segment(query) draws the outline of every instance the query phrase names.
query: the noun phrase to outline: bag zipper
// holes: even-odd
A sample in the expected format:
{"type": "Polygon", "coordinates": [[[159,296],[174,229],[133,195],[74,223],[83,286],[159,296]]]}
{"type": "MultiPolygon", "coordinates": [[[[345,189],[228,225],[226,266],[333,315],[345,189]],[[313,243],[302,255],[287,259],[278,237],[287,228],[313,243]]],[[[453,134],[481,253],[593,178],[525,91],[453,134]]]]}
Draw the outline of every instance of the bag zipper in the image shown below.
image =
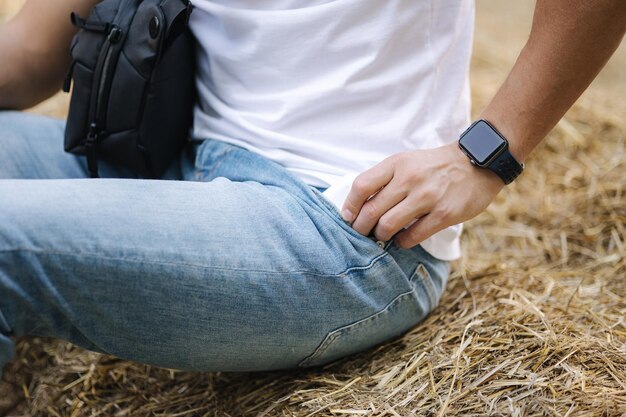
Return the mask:
{"type": "Polygon", "coordinates": [[[98,140],[105,122],[106,108],[110,91],[112,72],[113,45],[117,44],[121,40],[123,33],[121,29],[115,25],[111,25],[99,56],[94,75],[94,84],[92,90],[92,96],[90,105],[89,124],[89,129],[85,144],[89,174],[93,178],[98,178],[97,152],[98,140]]]}

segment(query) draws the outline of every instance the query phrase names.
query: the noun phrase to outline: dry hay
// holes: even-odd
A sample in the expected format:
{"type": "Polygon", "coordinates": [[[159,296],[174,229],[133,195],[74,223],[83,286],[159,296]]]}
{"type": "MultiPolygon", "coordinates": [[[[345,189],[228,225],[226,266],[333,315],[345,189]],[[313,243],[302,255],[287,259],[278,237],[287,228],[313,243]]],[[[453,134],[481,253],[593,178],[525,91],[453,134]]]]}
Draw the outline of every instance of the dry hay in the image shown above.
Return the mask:
{"type": "MultiPolygon", "coordinates": [[[[507,415],[620,415],[626,413],[626,228],[626,174],[624,102],[597,94],[586,94],[534,154],[522,179],[503,192],[489,210],[469,223],[464,236],[465,255],[457,264],[440,305],[425,321],[401,337],[379,347],[329,365],[321,369],[255,373],[188,373],[159,369],[85,351],[66,343],[36,338],[23,338],[18,344],[18,357],[4,372],[23,400],[9,415],[56,416],[316,416],[507,415]]],[[[478,110],[493,93],[503,72],[494,75],[486,68],[498,69],[498,61],[479,46],[474,63],[474,96],[478,110]]]]}

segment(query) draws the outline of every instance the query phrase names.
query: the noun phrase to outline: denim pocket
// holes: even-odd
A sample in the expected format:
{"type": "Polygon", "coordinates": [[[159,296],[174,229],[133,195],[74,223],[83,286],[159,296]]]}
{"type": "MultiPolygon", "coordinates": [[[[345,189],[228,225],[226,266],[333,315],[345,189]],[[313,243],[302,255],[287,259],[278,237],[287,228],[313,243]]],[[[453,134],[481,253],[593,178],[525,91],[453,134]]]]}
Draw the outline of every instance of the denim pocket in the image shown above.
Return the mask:
{"type": "Polygon", "coordinates": [[[321,365],[351,354],[359,352],[382,343],[403,333],[415,324],[415,316],[422,318],[427,314],[419,310],[411,300],[414,292],[407,292],[399,295],[382,310],[370,316],[349,325],[341,327],[330,332],[312,354],[299,363],[299,367],[305,367],[321,365]]]}
{"type": "Polygon", "coordinates": [[[326,211],[341,228],[349,234],[358,239],[370,245],[374,244],[383,250],[387,250],[392,241],[384,242],[378,242],[375,238],[363,235],[358,232],[347,222],[343,218],[338,208],[319,190],[316,187],[308,186],[309,190],[314,194],[315,200],[319,206],[323,207],[326,211]]]}
{"type": "Polygon", "coordinates": [[[419,263],[411,276],[412,290],[399,294],[380,311],[348,325],[336,329],[328,333],[324,339],[311,355],[302,360],[299,364],[300,367],[323,365],[337,359],[362,351],[380,344],[404,333],[423,320],[438,303],[440,295],[437,291],[429,272],[423,263],[419,263]]]}

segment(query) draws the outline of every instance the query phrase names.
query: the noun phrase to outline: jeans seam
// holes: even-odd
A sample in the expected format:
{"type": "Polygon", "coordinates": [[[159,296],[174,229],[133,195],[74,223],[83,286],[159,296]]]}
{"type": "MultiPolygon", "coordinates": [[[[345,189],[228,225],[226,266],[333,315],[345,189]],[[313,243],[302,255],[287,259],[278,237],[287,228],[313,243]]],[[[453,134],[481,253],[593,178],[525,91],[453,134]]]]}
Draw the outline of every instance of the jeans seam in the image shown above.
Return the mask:
{"type": "Polygon", "coordinates": [[[146,263],[156,265],[183,266],[193,267],[210,270],[217,270],[237,272],[255,272],[272,274],[276,275],[289,274],[301,274],[328,277],[343,277],[355,271],[362,271],[372,269],[383,258],[389,254],[386,252],[382,253],[371,260],[368,264],[361,266],[353,266],[348,268],[342,272],[334,274],[330,274],[307,270],[279,271],[251,269],[227,268],[199,264],[180,262],[170,262],[110,256],[100,254],[68,252],[19,248],[17,249],[0,249],[0,253],[7,253],[22,252],[39,254],[57,255],[71,257],[87,257],[137,263],[146,263]]]}

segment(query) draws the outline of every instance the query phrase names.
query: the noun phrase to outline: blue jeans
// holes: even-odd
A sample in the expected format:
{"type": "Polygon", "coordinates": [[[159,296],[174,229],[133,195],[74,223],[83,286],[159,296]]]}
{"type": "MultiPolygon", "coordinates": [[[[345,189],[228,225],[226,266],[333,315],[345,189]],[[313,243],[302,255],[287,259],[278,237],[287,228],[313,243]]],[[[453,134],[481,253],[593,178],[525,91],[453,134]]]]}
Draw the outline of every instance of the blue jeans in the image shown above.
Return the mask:
{"type": "Polygon", "coordinates": [[[88,179],[85,160],[62,152],[63,121],[20,113],[0,112],[0,369],[13,357],[13,336],[30,335],[57,337],[91,350],[167,368],[209,371],[250,371],[315,366],[370,348],[411,329],[437,305],[449,274],[449,264],[434,258],[418,246],[404,250],[389,242],[382,246],[351,228],[319,190],[304,183],[280,165],[237,146],[214,140],[192,140],[161,180],[132,179],[130,174],[102,164],[100,173],[108,179],[88,179]]]}

